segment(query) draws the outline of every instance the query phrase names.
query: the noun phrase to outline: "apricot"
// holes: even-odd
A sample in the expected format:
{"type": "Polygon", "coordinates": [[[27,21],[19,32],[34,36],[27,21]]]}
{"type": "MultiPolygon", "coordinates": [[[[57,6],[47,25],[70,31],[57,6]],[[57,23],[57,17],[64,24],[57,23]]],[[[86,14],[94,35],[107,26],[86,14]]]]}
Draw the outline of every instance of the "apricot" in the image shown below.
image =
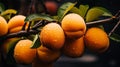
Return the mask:
{"type": "Polygon", "coordinates": [[[64,32],[60,25],[56,23],[50,23],[46,25],[45,25],[42,30],[40,34],[40,38],[41,42],[43,45],[43,46],[47,46],[45,47],[55,50],[60,50],[64,44],[65,38],[64,32]]]}
{"type": "Polygon", "coordinates": [[[82,36],[81,38],[75,39],[66,39],[65,43],[62,50],[63,54],[69,57],[77,58],[78,57],[82,56],[82,55],[84,52],[84,41],[82,36]]]}
{"type": "Polygon", "coordinates": [[[86,33],[85,36],[84,41],[85,39],[85,44],[88,49],[94,52],[100,53],[104,52],[108,49],[109,45],[109,39],[106,32],[101,29],[97,27],[91,27],[93,28],[89,28],[86,33]]]}
{"type": "MultiPolygon", "coordinates": [[[[23,26],[20,26],[13,28],[8,32],[11,33],[15,33],[21,31],[21,30],[23,26]]],[[[26,31],[28,27],[28,24],[25,28],[26,31]]]]}
{"type": "Polygon", "coordinates": [[[13,33],[17,32],[21,30],[23,25],[24,25],[24,21],[26,17],[27,16],[21,15],[15,15],[17,16],[13,16],[8,22],[8,25],[9,33],[13,33]]]}
{"type": "Polygon", "coordinates": [[[14,49],[14,57],[17,63],[24,64],[31,64],[34,60],[36,56],[36,51],[37,53],[36,49],[33,49],[29,47],[32,45],[32,41],[27,39],[24,40],[20,40],[16,45],[14,49]]]}
{"type": "Polygon", "coordinates": [[[50,63],[55,61],[60,57],[61,53],[60,51],[55,51],[47,48],[42,45],[38,48],[37,49],[37,54],[39,61],[46,63],[50,63]]]}
{"type": "Polygon", "coordinates": [[[69,13],[71,14],[67,14],[63,19],[62,18],[61,25],[65,33],[68,38],[79,38],[83,36],[85,34],[86,30],[86,25],[84,20],[80,15],[73,13],[69,13]]]}
{"type": "Polygon", "coordinates": [[[2,36],[8,33],[8,25],[6,20],[4,20],[6,19],[1,16],[0,17],[0,36],[2,36]]]}

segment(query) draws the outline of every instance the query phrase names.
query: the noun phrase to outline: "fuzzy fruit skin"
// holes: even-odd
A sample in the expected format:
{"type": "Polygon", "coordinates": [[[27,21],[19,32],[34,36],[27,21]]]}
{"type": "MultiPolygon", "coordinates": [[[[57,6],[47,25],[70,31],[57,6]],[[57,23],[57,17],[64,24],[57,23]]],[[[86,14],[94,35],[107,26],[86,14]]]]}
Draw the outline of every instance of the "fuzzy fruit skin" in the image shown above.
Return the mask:
{"type": "Polygon", "coordinates": [[[51,15],[55,15],[57,11],[58,6],[56,2],[52,1],[46,1],[45,4],[45,6],[49,14],[50,13],[51,15]]]}
{"type": "Polygon", "coordinates": [[[27,39],[23,40],[20,40],[16,45],[14,49],[14,57],[17,63],[22,64],[31,64],[34,60],[36,56],[36,51],[37,53],[36,49],[34,49],[30,48],[32,44],[32,41],[27,39]]]}
{"type": "Polygon", "coordinates": [[[0,17],[0,36],[2,36],[8,33],[8,25],[6,20],[1,16],[0,17]]]}
{"type": "Polygon", "coordinates": [[[42,45],[38,48],[37,49],[37,56],[39,60],[40,61],[44,63],[50,63],[54,62],[61,56],[61,52],[59,51],[55,51],[47,48],[42,45]]]}
{"type": "Polygon", "coordinates": [[[71,39],[75,38],[79,38],[83,36],[85,34],[86,30],[86,25],[84,20],[80,15],[73,13],[69,13],[71,14],[67,14],[63,19],[62,18],[61,25],[64,31],[66,36],[68,37],[66,38],[71,38],[71,39]]]}
{"type": "Polygon", "coordinates": [[[76,58],[82,56],[84,52],[84,41],[82,36],[81,38],[75,39],[67,39],[63,47],[62,51],[66,56],[76,58]]]}
{"type": "Polygon", "coordinates": [[[25,22],[24,21],[26,17],[27,16],[21,15],[16,15],[14,16],[8,21],[8,25],[9,33],[13,33],[17,32],[21,30],[25,22]]]}
{"type": "Polygon", "coordinates": [[[63,46],[65,41],[65,37],[64,32],[60,25],[56,23],[50,23],[46,25],[45,25],[42,30],[40,34],[40,38],[41,42],[43,45],[44,46],[51,49],[56,50],[60,50],[63,46]]]}
{"type": "Polygon", "coordinates": [[[102,53],[106,51],[109,47],[109,39],[106,32],[101,29],[97,27],[91,27],[93,28],[89,28],[86,33],[85,35],[85,39],[84,37],[86,47],[93,52],[100,53],[102,53]]]}

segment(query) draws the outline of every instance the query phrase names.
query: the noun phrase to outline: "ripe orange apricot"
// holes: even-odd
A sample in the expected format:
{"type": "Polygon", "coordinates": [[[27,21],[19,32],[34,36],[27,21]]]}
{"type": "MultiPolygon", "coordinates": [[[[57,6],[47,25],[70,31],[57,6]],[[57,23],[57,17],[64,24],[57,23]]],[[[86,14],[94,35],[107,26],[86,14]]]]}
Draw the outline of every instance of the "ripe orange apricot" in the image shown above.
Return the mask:
{"type": "Polygon", "coordinates": [[[40,34],[40,39],[42,44],[48,48],[55,50],[60,50],[64,44],[65,39],[64,32],[60,25],[56,23],[50,23],[46,25],[45,25],[42,30],[40,34]]]}
{"type": "Polygon", "coordinates": [[[36,49],[33,49],[29,47],[32,45],[32,41],[27,39],[24,40],[20,40],[16,45],[14,49],[14,57],[17,63],[25,64],[29,64],[33,62],[36,56],[36,51],[37,53],[36,49]]]}
{"type": "Polygon", "coordinates": [[[63,47],[62,51],[64,54],[65,55],[69,57],[77,58],[78,57],[82,56],[82,55],[84,52],[84,41],[82,36],[81,38],[75,39],[68,39],[65,41],[65,45],[63,47]]]}
{"type": "Polygon", "coordinates": [[[101,29],[97,27],[91,27],[93,28],[89,28],[86,33],[85,36],[84,41],[85,39],[85,44],[88,49],[94,52],[100,53],[104,52],[108,49],[109,45],[109,39],[106,32],[101,29]]]}
{"type": "MultiPolygon", "coordinates": [[[[20,26],[13,28],[8,32],[10,33],[14,33],[19,32],[22,28],[24,26],[20,26]]],[[[26,31],[28,27],[28,24],[25,28],[26,31]]]]}
{"type": "Polygon", "coordinates": [[[80,15],[73,13],[69,13],[71,14],[67,14],[63,19],[62,18],[61,25],[65,33],[68,38],[78,38],[84,35],[86,30],[86,25],[84,20],[80,15]]]}
{"type": "Polygon", "coordinates": [[[1,16],[0,17],[0,36],[2,36],[8,33],[8,25],[6,20],[1,16]]]}
{"type": "Polygon", "coordinates": [[[42,62],[46,63],[50,63],[55,61],[60,57],[61,53],[62,52],[58,51],[51,50],[47,48],[42,45],[38,48],[37,49],[37,53],[38,59],[42,62]]]}
{"type": "Polygon", "coordinates": [[[24,25],[24,21],[26,17],[27,16],[21,15],[17,15],[13,17],[8,21],[8,28],[10,33],[12,33],[17,32],[21,30],[23,25],[24,25]]]}

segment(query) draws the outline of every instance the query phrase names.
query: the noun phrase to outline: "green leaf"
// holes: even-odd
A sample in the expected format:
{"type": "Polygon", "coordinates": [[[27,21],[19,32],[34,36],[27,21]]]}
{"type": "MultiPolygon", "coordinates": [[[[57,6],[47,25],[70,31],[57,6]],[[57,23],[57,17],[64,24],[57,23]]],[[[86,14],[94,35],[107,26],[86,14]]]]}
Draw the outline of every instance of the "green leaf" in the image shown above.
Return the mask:
{"type": "Polygon", "coordinates": [[[80,11],[77,7],[73,7],[70,11],[71,12],[76,13],[80,15],[81,15],[80,11]]]}
{"type": "Polygon", "coordinates": [[[103,11],[104,13],[103,12],[102,16],[113,16],[111,12],[105,8],[101,7],[95,7],[103,11]]]}
{"type": "Polygon", "coordinates": [[[11,17],[11,14],[7,15],[2,16],[8,21],[11,17]]]}
{"type": "Polygon", "coordinates": [[[12,9],[8,9],[4,11],[0,14],[3,16],[10,14],[16,14],[18,12],[16,10],[12,9]]]}
{"type": "Polygon", "coordinates": [[[106,9],[102,7],[94,7],[90,9],[89,9],[87,14],[86,17],[86,22],[97,20],[99,20],[97,19],[101,16],[112,16],[112,14],[106,9]]]}
{"type": "Polygon", "coordinates": [[[36,34],[33,40],[33,42],[31,48],[38,48],[41,44],[39,37],[39,34],[36,34]]]}
{"type": "Polygon", "coordinates": [[[8,45],[9,45],[7,49],[7,56],[6,61],[7,59],[7,64],[15,64],[16,61],[15,60],[13,56],[14,52],[14,48],[16,44],[20,39],[21,38],[15,38],[11,39],[8,45]]]}
{"type": "Polygon", "coordinates": [[[13,48],[16,44],[21,38],[12,38],[11,40],[10,38],[9,44],[7,50],[7,54],[12,48],[13,50],[13,48]]]}
{"type": "Polygon", "coordinates": [[[81,5],[79,6],[80,14],[83,18],[84,18],[89,8],[89,5],[81,5]]]}
{"type": "Polygon", "coordinates": [[[13,48],[8,52],[7,56],[6,61],[7,59],[7,64],[9,65],[17,63],[16,62],[13,56],[14,52],[14,48],[13,48]]]}
{"type": "Polygon", "coordinates": [[[27,16],[25,20],[25,22],[34,21],[43,20],[54,21],[53,17],[52,19],[50,15],[44,14],[32,14],[28,16],[27,16]]]}
{"type": "Polygon", "coordinates": [[[58,14],[58,21],[60,22],[64,16],[64,14],[65,16],[67,12],[68,14],[68,10],[69,11],[77,4],[75,3],[74,3],[69,2],[65,3],[59,7],[57,14],[58,14]]]}
{"type": "Polygon", "coordinates": [[[111,40],[115,41],[120,43],[120,35],[113,33],[110,37],[111,40]]]}
{"type": "Polygon", "coordinates": [[[1,3],[0,4],[0,13],[4,11],[5,9],[4,5],[1,3]]]}

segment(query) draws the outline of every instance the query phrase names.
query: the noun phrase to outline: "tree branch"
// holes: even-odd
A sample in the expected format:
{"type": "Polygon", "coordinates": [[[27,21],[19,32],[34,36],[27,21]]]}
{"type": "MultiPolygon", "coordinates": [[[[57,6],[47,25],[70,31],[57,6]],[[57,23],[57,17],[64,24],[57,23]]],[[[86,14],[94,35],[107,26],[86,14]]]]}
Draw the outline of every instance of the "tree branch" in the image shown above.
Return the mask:
{"type": "MultiPolygon", "coordinates": [[[[24,24],[22,30],[16,33],[11,33],[4,36],[3,36],[0,37],[0,42],[1,40],[6,40],[7,38],[13,38],[13,37],[22,37],[22,36],[28,36],[33,34],[38,34],[41,30],[38,30],[39,27],[46,25],[46,24],[51,23],[51,22],[48,21],[42,20],[36,23],[31,29],[29,29],[29,31],[28,30],[27,31],[25,29],[26,24],[24,24]]],[[[109,34],[109,36],[114,32],[114,30],[118,27],[119,24],[120,24],[120,15],[119,14],[120,14],[120,11],[116,15],[110,18],[104,19],[103,20],[93,21],[93,22],[88,22],[88,23],[86,23],[86,26],[89,27],[91,26],[99,25],[99,24],[108,23],[112,21],[117,21],[118,22],[109,34]],[[118,21],[119,21],[119,22],[118,21]]]]}

